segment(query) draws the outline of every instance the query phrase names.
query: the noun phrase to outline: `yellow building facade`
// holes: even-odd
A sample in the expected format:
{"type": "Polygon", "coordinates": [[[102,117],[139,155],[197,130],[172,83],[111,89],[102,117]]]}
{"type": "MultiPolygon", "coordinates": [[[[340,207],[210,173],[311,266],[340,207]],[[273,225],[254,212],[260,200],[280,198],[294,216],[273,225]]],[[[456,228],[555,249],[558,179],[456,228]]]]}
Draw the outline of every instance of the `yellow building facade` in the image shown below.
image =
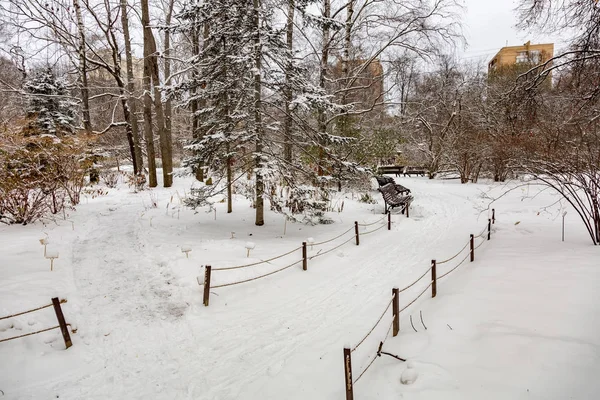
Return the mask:
{"type": "Polygon", "coordinates": [[[488,64],[488,73],[492,73],[504,67],[522,64],[538,65],[547,61],[553,57],[554,49],[554,43],[538,44],[531,44],[529,41],[521,46],[509,46],[501,48],[488,64]]]}

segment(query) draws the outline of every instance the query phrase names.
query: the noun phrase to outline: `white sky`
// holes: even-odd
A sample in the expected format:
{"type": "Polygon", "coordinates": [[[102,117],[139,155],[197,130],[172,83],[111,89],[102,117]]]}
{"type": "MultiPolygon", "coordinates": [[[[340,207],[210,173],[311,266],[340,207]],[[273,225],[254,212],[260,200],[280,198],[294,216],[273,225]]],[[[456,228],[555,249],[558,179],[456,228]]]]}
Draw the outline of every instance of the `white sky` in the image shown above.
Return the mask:
{"type": "Polygon", "coordinates": [[[506,46],[508,41],[508,46],[521,45],[529,40],[533,43],[546,43],[551,42],[555,44],[555,51],[565,45],[564,36],[533,33],[518,30],[515,26],[517,22],[517,16],[515,11],[518,1],[514,0],[463,0],[466,8],[463,20],[463,31],[468,43],[466,50],[460,49],[456,50],[460,59],[472,61],[483,60],[488,63],[500,48],[506,46]]]}

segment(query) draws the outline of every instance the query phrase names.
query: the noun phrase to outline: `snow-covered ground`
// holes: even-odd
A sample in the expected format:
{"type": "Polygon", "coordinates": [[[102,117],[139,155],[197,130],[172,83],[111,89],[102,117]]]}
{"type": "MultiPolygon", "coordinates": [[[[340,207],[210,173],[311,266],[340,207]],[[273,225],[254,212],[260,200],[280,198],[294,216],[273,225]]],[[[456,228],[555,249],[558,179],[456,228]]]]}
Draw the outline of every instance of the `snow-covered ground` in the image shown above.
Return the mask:
{"type": "MultiPolygon", "coordinates": [[[[66,220],[27,226],[0,226],[0,317],[49,303],[51,296],[69,299],[63,308],[67,321],[79,330],[72,337],[74,346],[65,351],[59,330],[0,343],[0,399],[344,399],[343,346],[355,346],[373,325],[389,301],[392,288],[406,286],[429,268],[430,260],[450,257],[487,224],[489,197],[498,197],[507,187],[490,183],[461,185],[455,181],[431,181],[421,178],[397,178],[398,182],[412,189],[415,198],[409,219],[395,212],[391,232],[385,228],[361,237],[360,246],[350,243],[308,262],[308,272],[299,264],[264,279],[212,290],[209,307],[202,306],[202,289],[197,282],[207,263],[217,268],[264,260],[294,249],[310,236],[318,243],[348,230],[355,220],[365,225],[382,217],[381,197],[376,205],[358,203],[347,193],[343,212],[330,214],[335,224],[314,226],[287,223],[285,236],[283,216],[267,212],[265,227],[254,227],[254,214],[247,201],[238,197],[232,214],[226,214],[224,202],[216,204],[216,213],[194,212],[181,207],[179,199],[192,181],[179,179],[173,188],[132,193],[126,186],[108,190],[108,195],[86,199],[66,220]],[[60,252],[52,273],[39,239],[48,238],[48,250],[60,252]],[[245,245],[249,240],[256,245],[247,259],[245,245]],[[189,259],[180,249],[190,247],[189,259]],[[154,197],[159,207],[150,207],[154,197]]],[[[436,299],[426,294],[401,315],[401,334],[387,339],[382,350],[410,360],[407,364],[382,354],[355,385],[355,399],[591,399],[600,397],[600,301],[596,291],[600,284],[600,248],[592,246],[574,212],[567,209],[565,242],[561,241],[561,211],[553,194],[530,186],[515,189],[493,204],[497,220],[490,240],[476,250],[476,261],[465,263],[438,283],[436,299]],[[418,333],[411,327],[410,314],[418,333]]],[[[57,325],[52,308],[0,321],[0,339],[57,325]]],[[[212,273],[212,286],[242,280],[282,268],[300,258],[300,249],[286,257],[256,267],[212,273]]],[[[389,311],[370,337],[351,355],[355,379],[369,362],[392,321],[389,311]]],[[[425,288],[421,283],[400,295],[401,307],[425,288]]],[[[336,241],[309,249],[311,257],[344,241],[347,235],[336,241]]],[[[452,262],[438,266],[438,276],[455,266],[452,262]]],[[[375,223],[360,232],[381,226],[375,223]]]]}

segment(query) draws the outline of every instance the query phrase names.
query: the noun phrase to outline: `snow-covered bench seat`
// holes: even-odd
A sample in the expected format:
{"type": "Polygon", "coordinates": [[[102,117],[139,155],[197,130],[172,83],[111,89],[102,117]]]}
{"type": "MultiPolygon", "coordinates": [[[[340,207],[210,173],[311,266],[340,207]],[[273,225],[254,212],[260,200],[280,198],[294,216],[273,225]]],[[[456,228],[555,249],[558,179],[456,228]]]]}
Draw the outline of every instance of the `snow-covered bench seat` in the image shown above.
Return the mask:
{"type": "Polygon", "coordinates": [[[378,189],[382,194],[385,204],[385,213],[387,214],[391,208],[401,207],[401,214],[406,210],[406,214],[408,218],[408,210],[411,203],[414,199],[412,195],[409,194],[405,191],[399,192],[395,186],[400,186],[409,192],[409,190],[400,185],[389,183],[378,189]]]}

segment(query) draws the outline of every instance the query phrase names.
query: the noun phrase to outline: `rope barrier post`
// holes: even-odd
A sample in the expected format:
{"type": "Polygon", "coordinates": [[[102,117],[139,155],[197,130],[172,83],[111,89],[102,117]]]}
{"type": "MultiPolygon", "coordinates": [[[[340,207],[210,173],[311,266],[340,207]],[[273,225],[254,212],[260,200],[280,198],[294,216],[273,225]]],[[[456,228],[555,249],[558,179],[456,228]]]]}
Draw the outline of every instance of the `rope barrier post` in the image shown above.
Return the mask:
{"type": "Polygon", "coordinates": [[[387,220],[388,218],[388,230],[391,230],[391,213],[388,213],[387,220]]]}
{"type": "Polygon", "coordinates": [[[493,220],[489,219],[488,220],[488,227],[487,231],[488,229],[487,240],[489,241],[491,238],[491,221],[493,220]]]}
{"type": "Polygon", "coordinates": [[[306,242],[302,242],[302,245],[303,269],[305,272],[307,269],[307,244],[306,242]]]}
{"type": "Polygon", "coordinates": [[[491,220],[492,218],[492,223],[495,224],[495,209],[492,209],[492,216],[491,220]]]}
{"type": "Polygon", "coordinates": [[[351,362],[351,349],[348,347],[344,347],[344,358],[345,380],[345,386],[346,400],[353,400],[353,388],[351,362]]]}
{"type": "Polygon", "coordinates": [[[436,261],[435,259],[431,261],[431,270],[432,290],[432,298],[435,298],[437,293],[437,280],[436,265],[436,261]]]}
{"type": "Polygon", "coordinates": [[[393,306],[392,310],[393,314],[393,337],[396,337],[398,335],[400,327],[399,322],[399,287],[398,289],[397,287],[392,289],[392,294],[394,297],[393,302],[393,306]]]}
{"type": "Polygon", "coordinates": [[[355,232],[356,244],[358,247],[359,243],[359,226],[357,221],[355,221],[355,232]]]}
{"type": "Polygon", "coordinates": [[[72,342],[70,336],[67,325],[64,318],[59,299],[56,297],[52,299],[53,305],[57,318],[61,331],[65,343],[66,349],[72,346],[72,342]]]}
{"type": "Polygon", "coordinates": [[[212,267],[210,265],[206,265],[205,268],[204,286],[203,301],[204,306],[208,307],[209,303],[210,290],[211,272],[212,267]]]}
{"type": "Polygon", "coordinates": [[[474,235],[472,234],[470,234],[470,261],[473,262],[474,260],[474,235]]]}

